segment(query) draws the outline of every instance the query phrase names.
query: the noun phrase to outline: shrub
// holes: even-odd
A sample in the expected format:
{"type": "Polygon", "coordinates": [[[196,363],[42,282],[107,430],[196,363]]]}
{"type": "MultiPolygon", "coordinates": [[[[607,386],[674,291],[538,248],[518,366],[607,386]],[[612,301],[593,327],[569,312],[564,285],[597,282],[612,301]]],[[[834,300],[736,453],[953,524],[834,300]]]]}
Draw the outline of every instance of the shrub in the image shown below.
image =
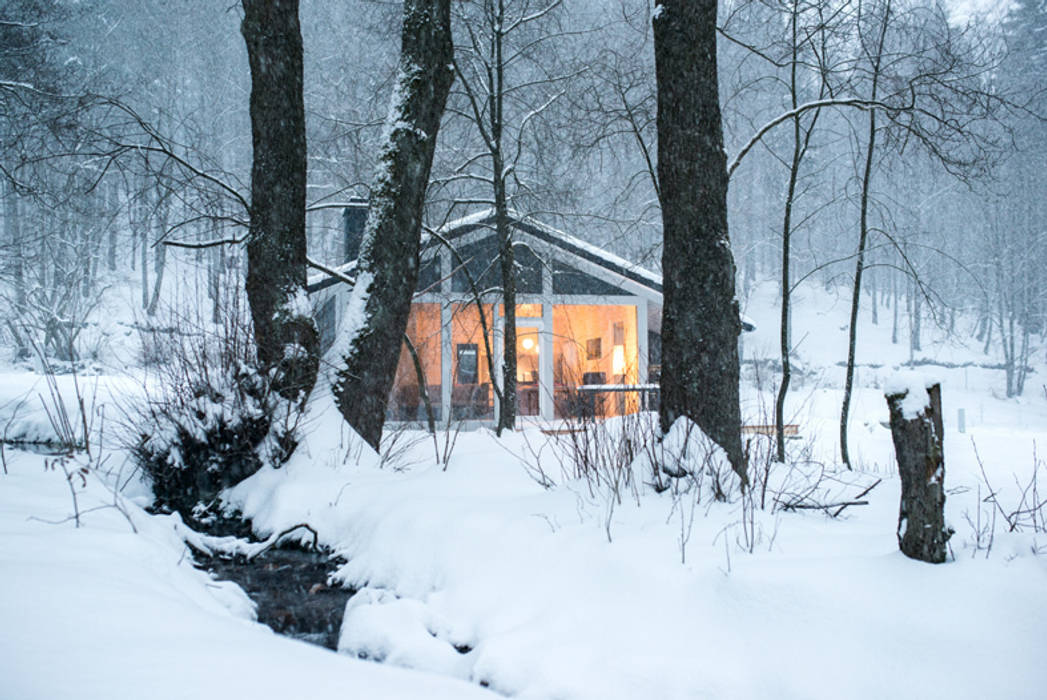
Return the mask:
{"type": "Polygon", "coordinates": [[[251,475],[265,464],[280,466],[295,448],[299,406],[281,399],[271,387],[270,378],[259,370],[248,324],[235,308],[221,325],[187,331],[184,324],[170,324],[167,328],[144,331],[143,346],[155,361],[152,379],[147,381],[144,402],[130,412],[131,451],[137,463],[152,479],[157,508],[179,511],[188,521],[203,524],[221,491],[251,475]]]}

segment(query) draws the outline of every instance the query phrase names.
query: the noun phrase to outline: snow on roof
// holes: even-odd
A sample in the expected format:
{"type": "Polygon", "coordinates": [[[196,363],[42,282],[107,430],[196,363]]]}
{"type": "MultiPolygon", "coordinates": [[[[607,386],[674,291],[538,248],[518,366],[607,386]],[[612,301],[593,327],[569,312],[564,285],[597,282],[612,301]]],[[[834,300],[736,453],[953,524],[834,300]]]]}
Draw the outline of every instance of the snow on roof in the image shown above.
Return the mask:
{"type": "MultiPolygon", "coordinates": [[[[595,245],[509,208],[508,215],[512,226],[632,280],[661,294],[663,279],[661,275],[595,245]]],[[[450,240],[487,226],[493,223],[495,212],[492,207],[444,223],[437,231],[450,240]]],[[[309,279],[308,290],[313,292],[338,283],[338,279],[320,273],[309,279]]],[[[352,276],[356,267],[356,260],[335,268],[339,272],[352,276]]],[[[740,314],[744,331],[755,330],[755,323],[744,315],[740,314]]],[[[422,249],[436,245],[429,233],[424,233],[421,240],[422,249]]]]}
{"type": "MultiPolygon", "coordinates": [[[[574,236],[511,209],[508,211],[511,225],[618,273],[659,292],[662,290],[662,276],[624,258],[574,236]]],[[[493,221],[494,217],[494,208],[489,208],[447,223],[440,228],[440,232],[450,239],[467,233],[493,221]]]]}

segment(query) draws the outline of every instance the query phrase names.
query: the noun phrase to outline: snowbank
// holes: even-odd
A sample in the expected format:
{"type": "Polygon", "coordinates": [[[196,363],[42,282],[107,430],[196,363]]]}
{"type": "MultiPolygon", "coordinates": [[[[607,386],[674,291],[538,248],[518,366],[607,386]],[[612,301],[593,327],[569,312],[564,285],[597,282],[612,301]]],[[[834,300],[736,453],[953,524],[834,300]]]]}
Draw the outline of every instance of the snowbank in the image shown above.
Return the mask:
{"type": "MultiPolygon", "coordinates": [[[[1026,550],[1023,556],[972,557],[965,548],[951,564],[937,567],[912,562],[896,551],[897,481],[891,476],[868,496],[869,506],[852,508],[838,521],[819,513],[747,513],[745,498],[726,504],[688,502],[688,495],[642,493],[619,502],[579,481],[546,490],[525,476],[519,462],[543,437],[536,431],[500,442],[482,432],[463,435],[447,471],[428,465],[405,471],[378,468],[374,462],[314,459],[259,473],[229,494],[230,503],[243,509],[265,534],[307,520],[348,560],[337,576],[363,591],[349,603],[339,648],[348,655],[442,673],[523,698],[776,698],[1039,697],[1047,678],[1041,638],[1047,616],[1045,562],[1026,550]],[[750,547],[742,522],[749,516],[759,529],[750,547]]],[[[1014,553],[1030,542],[1019,538],[1002,547],[1014,553]]],[[[776,478],[779,486],[793,471],[776,478]]]]}
{"type": "Polygon", "coordinates": [[[71,499],[62,471],[44,471],[41,457],[8,450],[8,475],[0,474],[0,617],[0,697],[16,700],[110,700],[117,698],[185,699],[238,698],[285,700],[346,696],[369,698],[491,698],[479,688],[437,676],[366,663],[274,635],[265,627],[251,621],[254,607],[235,584],[217,582],[192,567],[172,518],[150,516],[125,501],[131,522],[112,507],[86,512],[113,502],[113,495],[91,476],[79,497],[84,526],[77,529],[71,521],[55,524],[34,519],[61,520],[71,513],[71,499]]]}

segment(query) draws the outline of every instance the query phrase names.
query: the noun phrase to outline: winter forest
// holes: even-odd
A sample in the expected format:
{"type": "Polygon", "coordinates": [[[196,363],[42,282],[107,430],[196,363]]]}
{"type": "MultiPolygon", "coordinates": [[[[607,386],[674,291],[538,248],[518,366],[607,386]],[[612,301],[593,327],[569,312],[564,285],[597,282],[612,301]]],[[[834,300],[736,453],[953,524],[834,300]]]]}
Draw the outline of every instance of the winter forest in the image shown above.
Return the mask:
{"type": "Polygon", "coordinates": [[[1028,0],[0,0],[0,700],[75,698],[485,698],[1039,698],[1047,681],[1047,494],[1038,490],[1047,431],[1047,184],[1047,4],[1028,0]]]}

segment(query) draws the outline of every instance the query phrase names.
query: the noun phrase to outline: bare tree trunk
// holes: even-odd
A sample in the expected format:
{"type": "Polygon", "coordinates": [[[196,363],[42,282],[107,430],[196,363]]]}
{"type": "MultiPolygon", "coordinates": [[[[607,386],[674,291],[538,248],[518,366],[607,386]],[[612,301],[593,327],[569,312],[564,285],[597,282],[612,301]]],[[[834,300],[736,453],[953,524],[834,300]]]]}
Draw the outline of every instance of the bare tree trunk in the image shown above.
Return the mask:
{"type": "Polygon", "coordinates": [[[149,303],[149,282],[148,259],[149,243],[148,226],[146,218],[143,216],[138,223],[140,230],[140,259],[142,308],[147,310],[149,303]]]}
{"type": "Polygon", "coordinates": [[[898,344],[899,320],[899,306],[898,293],[897,274],[892,272],[891,277],[892,295],[893,299],[892,314],[892,333],[891,340],[892,344],[898,344]]]}
{"type": "Polygon", "coordinates": [[[878,325],[879,320],[878,313],[878,297],[877,288],[878,276],[873,274],[870,271],[869,281],[871,308],[871,320],[873,325],[878,325]]]}
{"type": "MultiPolygon", "coordinates": [[[[780,331],[780,354],[782,366],[782,379],[776,399],[775,410],[775,427],[777,456],[778,462],[784,462],[786,458],[784,425],[785,421],[785,403],[791,379],[791,363],[790,359],[792,330],[791,317],[791,249],[792,215],[801,163],[808,149],[821,110],[815,110],[805,134],[802,129],[801,115],[793,116],[793,149],[786,195],[782,233],[781,306],[780,331]]],[[[790,12],[791,53],[790,70],[790,85],[791,107],[795,110],[799,105],[799,89],[797,73],[801,44],[799,22],[800,8],[798,0],[794,0],[790,12]]],[[[824,75],[819,96],[824,98],[825,92],[824,75]]]]}
{"type": "Polygon", "coordinates": [[[945,562],[947,552],[947,542],[953,533],[944,521],[944,481],[943,428],[940,385],[936,384],[927,389],[927,403],[916,411],[913,405],[915,398],[907,396],[912,389],[886,396],[890,412],[890,423],[902,485],[897,535],[901,551],[911,558],[933,563],[945,562]]]}
{"type": "Polygon", "coordinates": [[[6,191],[4,199],[4,221],[6,246],[9,251],[12,279],[14,287],[16,308],[16,315],[23,313],[27,302],[25,275],[25,251],[22,239],[21,212],[17,192],[11,184],[7,183],[6,191]]]}
{"type": "Polygon", "coordinates": [[[139,216],[138,215],[140,205],[135,196],[134,198],[129,191],[128,195],[127,212],[130,235],[131,253],[129,257],[130,263],[130,270],[135,272],[138,253],[138,242],[137,229],[139,216]]]}
{"type": "Polygon", "coordinates": [[[911,354],[922,351],[921,342],[922,314],[922,306],[921,291],[919,285],[918,280],[914,279],[912,281],[913,296],[910,335],[910,350],[911,354]]]}
{"type": "MultiPolygon", "coordinates": [[[[4,222],[6,245],[10,262],[15,306],[13,317],[19,324],[26,314],[27,298],[27,290],[25,276],[25,260],[26,252],[22,236],[22,224],[21,217],[22,211],[15,188],[8,181],[4,201],[4,222]]],[[[29,356],[29,348],[23,339],[23,334],[18,332],[14,322],[9,320],[8,324],[16,344],[18,358],[24,358],[29,356]]]]}
{"type": "Polygon", "coordinates": [[[334,389],[339,409],[345,419],[369,445],[377,449],[381,439],[387,403],[394,379],[399,353],[410,310],[411,299],[417,285],[423,206],[440,122],[453,78],[450,0],[404,0],[401,56],[388,139],[380,154],[376,184],[371,193],[371,209],[361,247],[358,276],[351,306],[362,309],[362,318],[349,320],[342,332],[347,336],[345,364],[337,373],[334,389]]]}
{"type": "Polygon", "coordinates": [[[502,392],[496,434],[500,436],[502,431],[514,429],[516,416],[517,390],[516,321],[515,317],[516,295],[516,277],[512,237],[509,229],[504,184],[502,180],[502,187],[495,186],[496,224],[500,246],[499,259],[503,291],[502,297],[504,306],[503,341],[502,392]]]}
{"type": "Polygon", "coordinates": [[[220,318],[222,280],[226,263],[226,254],[224,246],[218,246],[210,251],[208,258],[208,295],[211,301],[211,322],[217,324],[220,318]]]}
{"type": "Polygon", "coordinates": [[[1030,334],[1026,323],[1023,322],[1021,332],[1021,343],[1016,370],[1015,391],[1015,396],[1020,396],[1024,393],[1024,388],[1029,368],[1028,363],[1030,355],[1030,334]]]}
{"type": "MultiPolygon", "coordinates": [[[[785,452],[784,417],[785,403],[791,379],[791,365],[790,361],[791,343],[791,327],[790,323],[791,301],[790,259],[791,253],[791,219],[796,187],[802,155],[801,144],[801,126],[800,115],[793,117],[793,150],[786,195],[782,236],[781,289],[780,341],[780,353],[782,368],[782,377],[776,399],[775,410],[775,427],[777,456],[778,462],[784,462],[786,457],[785,452]]],[[[792,38],[792,59],[790,65],[790,81],[792,108],[796,109],[798,105],[797,84],[796,80],[798,52],[797,34],[798,6],[794,1],[790,18],[790,27],[792,38]]]]}
{"type": "Polygon", "coordinates": [[[982,350],[984,355],[988,355],[991,348],[991,344],[994,324],[991,314],[991,311],[986,311],[986,329],[984,338],[984,342],[982,350]]]}
{"type": "Polygon", "coordinates": [[[118,210],[119,194],[119,185],[115,182],[110,182],[105,185],[104,190],[106,194],[106,213],[110,216],[108,232],[107,269],[111,272],[115,271],[117,267],[118,232],[119,227],[117,223],[118,217],[112,214],[118,210]]]}
{"type": "Polygon", "coordinates": [[[517,384],[516,325],[515,309],[516,305],[516,271],[512,235],[509,228],[506,183],[506,167],[503,149],[505,81],[504,39],[505,7],[504,0],[498,0],[493,4],[492,65],[490,72],[489,100],[493,190],[497,238],[499,242],[499,264],[502,282],[503,318],[502,387],[496,433],[499,437],[504,429],[514,430],[517,406],[517,384]]]}
{"type": "Polygon", "coordinates": [[[727,230],[727,176],[718,93],[716,54],[717,0],[658,0],[653,22],[657,88],[658,177],[662,198],[664,301],[662,325],[663,357],[660,414],[661,429],[666,432],[678,417],[689,417],[724,450],[738,476],[747,484],[740,429],[738,337],[741,327],[734,286],[734,264],[727,230]]]}
{"type": "Polygon", "coordinates": [[[166,199],[162,199],[157,208],[156,215],[157,243],[154,247],[154,258],[153,262],[154,274],[154,283],[151,298],[147,310],[147,315],[152,318],[157,312],[163,280],[166,258],[166,245],[160,244],[166,231],[169,211],[169,203],[166,199]]]}
{"type": "Polygon", "coordinates": [[[305,214],[306,198],[306,139],[303,88],[303,50],[298,14],[298,0],[242,0],[244,16],[241,28],[247,49],[252,81],[250,104],[253,152],[250,223],[247,251],[246,291],[251,311],[258,357],[264,371],[276,369],[272,379],[276,391],[287,400],[304,403],[315,382],[319,366],[318,334],[307,303],[305,214]]]}
{"type": "MultiPolygon", "coordinates": [[[[876,111],[872,109],[869,113],[868,130],[868,142],[862,182],[860,205],[860,230],[854,277],[850,315],[846,375],[840,422],[840,440],[841,460],[850,470],[851,466],[847,439],[850,402],[853,389],[856,349],[856,337],[862,278],[865,266],[865,255],[869,229],[868,214],[872,172],[876,140],[876,111]]],[[[876,53],[872,58],[872,75],[871,100],[876,100],[880,69],[891,8],[891,1],[887,0],[880,29],[879,40],[876,53]]]]}

